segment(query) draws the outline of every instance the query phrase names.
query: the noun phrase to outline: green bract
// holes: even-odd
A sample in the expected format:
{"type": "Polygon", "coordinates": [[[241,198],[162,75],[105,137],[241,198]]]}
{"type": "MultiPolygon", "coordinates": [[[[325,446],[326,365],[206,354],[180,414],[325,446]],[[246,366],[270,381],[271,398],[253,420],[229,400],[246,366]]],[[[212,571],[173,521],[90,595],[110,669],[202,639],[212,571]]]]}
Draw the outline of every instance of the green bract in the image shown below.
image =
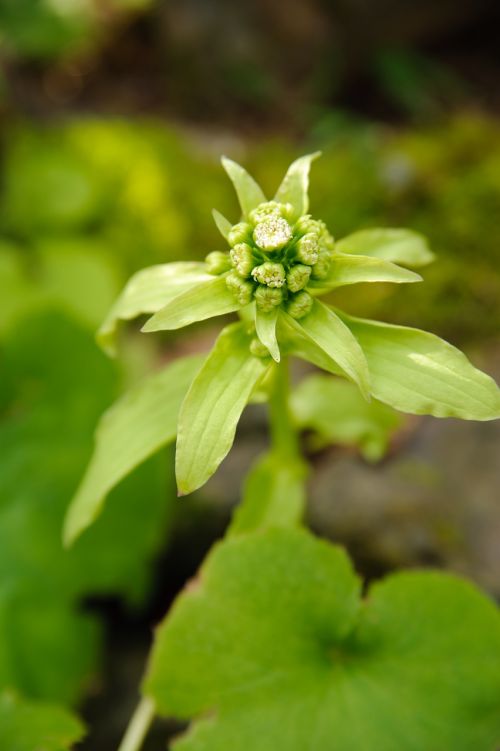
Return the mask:
{"type": "Polygon", "coordinates": [[[68,516],[67,539],[71,540],[95,517],[109,488],[153,450],[178,436],[176,470],[180,493],[190,492],[206,482],[230,449],[240,414],[262,380],[269,377],[283,354],[301,357],[330,373],[345,377],[358,386],[361,393],[404,412],[487,421],[500,416],[500,392],[493,380],[473,366],[459,350],[433,335],[413,329],[353,318],[317,299],[343,286],[366,282],[413,283],[422,278],[406,266],[420,267],[433,260],[424,237],[412,231],[392,228],[359,231],[336,242],[324,223],[309,213],[308,188],[310,165],[318,153],[298,158],[289,168],[273,199],[268,200],[256,182],[243,168],[225,157],[222,161],[239,197],[242,214],[234,225],[215,210],[214,219],[228,247],[209,251],[205,263],[172,263],[144,269],[132,278],[99,331],[99,341],[108,352],[113,353],[118,323],[145,314],[153,314],[142,329],[147,332],[176,329],[217,316],[238,312],[242,323],[224,330],[204,365],[193,381],[189,366],[183,370],[189,379],[160,378],[144,383],[131,409],[123,403],[99,430],[96,453],[68,516]],[[100,459],[115,451],[114,419],[119,426],[120,440],[142,441],[136,434],[136,425],[148,425],[141,448],[130,460],[126,451],[110,477],[101,478],[100,459]],[[160,419],[161,410],[151,410],[160,392],[165,405],[181,405],[176,427],[177,406],[173,407],[168,419],[160,419]]]}

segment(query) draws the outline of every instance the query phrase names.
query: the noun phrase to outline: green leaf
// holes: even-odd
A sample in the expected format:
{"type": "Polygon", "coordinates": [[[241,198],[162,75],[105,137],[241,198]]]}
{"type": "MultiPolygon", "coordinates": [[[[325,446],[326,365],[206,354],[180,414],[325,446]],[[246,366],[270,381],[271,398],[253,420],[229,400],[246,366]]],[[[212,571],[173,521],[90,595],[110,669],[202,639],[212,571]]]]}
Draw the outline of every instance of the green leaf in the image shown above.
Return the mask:
{"type": "Polygon", "coordinates": [[[224,276],[214,277],[210,276],[208,280],[176,297],[147,321],[141,331],[148,332],[153,332],[161,330],[175,330],[203,320],[237,311],[241,306],[236,300],[234,294],[227,288],[224,276]]]}
{"type": "Polygon", "coordinates": [[[416,414],[429,414],[439,417],[457,417],[462,419],[489,420],[500,417],[500,391],[493,379],[473,366],[464,354],[447,342],[432,334],[416,329],[370,321],[351,317],[339,312],[341,317],[349,327],[361,345],[367,360],[372,382],[371,390],[373,395],[381,401],[401,411],[416,414]]]}
{"type": "Polygon", "coordinates": [[[312,343],[316,345],[338,364],[345,374],[358,385],[363,395],[367,397],[370,392],[370,377],[365,357],[358,342],[349,329],[334,311],[316,299],[310,313],[298,321],[285,314],[287,322],[306,336],[312,343]]]}
{"type": "Polygon", "coordinates": [[[385,453],[392,434],[401,425],[402,419],[399,414],[385,405],[373,399],[369,403],[361,397],[359,390],[351,383],[344,380],[319,374],[315,374],[304,379],[292,392],[290,405],[293,417],[299,429],[314,430],[316,435],[308,441],[316,449],[332,444],[358,447],[366,459],[373,461],[381,459],[385,453]]]}
{"type": "Polygon", "coordinates": [[[231,222],[224,217],[220,212],[213,208],[212,213],[216,225],[219,231],[224,239],[228,240],[228,236],[232,226],[231,222]]]}
{"type": "Polygon", "coordinates": [[[328,277],[320,281],[313,281],[309,283],[308,288],[320,293],[343,286],[366,282],[412,283],[422,281],[422,276],[388,261],[367,256],[347,255],[336,254],[333,259],[328,277]]]}
{"type": "Polygon", "coordinates": [[[256,307],[255,318],[255,325],[257,335],[262,344],[266,347],[273,358],[276,362],[280,362],[280,352],[276,334],[276,328],[278,313],[278,308],[275,308],[268,312],[265,312],[256,307]]]}
{"type": "Polygon", "coordinates": [[[17,698],[12,694],[6,692],[0,695],[0,748],[6,751],[70,751],[74,744],[84,736],[84,728],[80,721],[72,714],[57,705],[40,702],[28,702],[17,698]]]}
{"type": "Polygon", "coordinates": [[[181,403],[202,361],[200,356],[180,359],[142,381],[105,412],[100,421],[96,432],[94,452],[82,481],[68,509],[64,529],[65,544],[69,545],[94,521],[101,511],[106,497],[110,490],[137,466],[167,443],[174,441],[177,431],[177,419],[181,403]]]}
{"type": "Polygon", "coordinates": [[[345,376],[344,372],[332,358],[303,332],[301,328],[297,326],[296,322],[288,316],[279,315],[278,320],[278,337],[282,351],[311,363],[317,367],[335,375],[345,376]]]}
{"type": "Polygon", "coordinates": [[[205,263],[196,262],[176,262],[150,267],[142,270],[133,275],[113,306],[98,332],[97,339],[102,348],[110,355],[116,355],[116,336],[119,322],[132,319],[143,314],[154,313],[160,310],[170,301],[190,289],[213,279],[206,271],[205,263]]]}
{"type": "Polygon", "coordinates": [[[228,531],[230,535],[239,534],[272,527],[299,526],[303,517],[306,500],[305,490],[306,466],[298,457],[292,461],[284,461],[282,455],[271,452],[259,458],[246,478],[242,501],[236,509],[228,531]]]}
{"type": "Polygon", "coordinates": [[[249,349],[250,338],[245,332],[242,324],[232,324],[222,331],[205,363],[191,385],[180,410],[176,455],[176,471],[179,494],[188,494],[205,483],[216,470],[231,448],[239,419],[257,382],[266,370],[267,365],[264,361],[251,355],[249,349]]]}
{"type": "Polygon", "coordinates": [[[384,260],[412,267],[418,267],[426,265],[434,260],[434,254],[430,251],[426,238],[422,235],[411,230],[395,228],[378,228],[361,230],[347,236],[336,243],[336,248],[339,252],[358,255],[371,256],[384,260]]]}
{"type": "Polygon", "coordinates": [[[227,157],[222,157],[221,161],[224,168],[235,188],[244,217],[247,217],[249,213],[261,203],[267,200],[261,188],[245,169],[227,157]]]}
{"type": "Polygon", "coordinates": [[[426,749],[465,751],[489,751],[500,743],[500,660],[500,616],[495,605],[465,581],[441,573],[401,573],[374,585],[364,601],[359,600],[360,585],[344,552],[304,531],[275,529],[261,533],[236,536],[217,546],[203,566],[198,579],[177,600],[168,618],[159,629],[144,689],[155,700],[159,713],[184,718],[199,718],[175,747],[179,751],[305,751],[359,751],[363,748],[390,751],[422,751],[426,749]]]}
{"type": "Polygon", "coordinates": [[[290,203],[294,209],[293,219],[297,219],[302,215],[307,213],[309,205],[308,189],[309,187],[309,174],[312,161],[321,155],[320,151],[300,157],[291,164],[281,184],[278,189],[274,200],[284,203],[290,203]]]}

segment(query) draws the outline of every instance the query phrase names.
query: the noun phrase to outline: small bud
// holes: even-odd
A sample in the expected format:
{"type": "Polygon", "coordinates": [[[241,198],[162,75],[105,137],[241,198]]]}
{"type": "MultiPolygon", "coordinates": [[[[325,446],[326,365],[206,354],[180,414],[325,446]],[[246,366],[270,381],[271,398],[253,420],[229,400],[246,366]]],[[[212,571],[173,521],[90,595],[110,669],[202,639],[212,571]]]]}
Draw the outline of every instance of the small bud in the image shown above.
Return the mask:
{"type": "Polygon", "coordinates": [[[289,222],[291,222],[293,218],[295,211],[294,207],[289,203],[281,203],[280,206],[280,212],[281,216],[289,222]]]}
{"type": "Polygon", "coordinates": [[[313,303],[313,298],[309,293],[303,290],[294,295],[288,302],[287,307],[287,311],[290,316],[295,319],[300,319],[307,315],[311,310],[313,303]]]}
{"type": "Polygon", "coordinates": [[[301,264],[295,264],[286,275],[286,280],[288,288],[291,292],[297,292],[305,287],[307,284],[311,275],[311,267],[301,264]]]}
{"type": "Polygon", "coordinates": [[[263,264],[255,267],[252,271],[252,275],[255,280],[261,284],[266,285],[269,287],[282,287],[285,282],[285,269],[281,263],[266,262],[263,264]]]}
{"type": "Polygon", "coordinates": [[[264,312],[268,312],[281,303],[283,299],[282,288],[274,288],[260,285],[255,292],[255,298],[258,308],[264,312]]]}
{"type": "Polygon", "coordinates": [[[249,277],[255,262],[253,256],[251,247],[246,243],[238,243],[230,250],[230,259],[232,264],[240,276],[244,278],[249,277]]]}
{"type": "Polygon", "coordinates": [[[278,250],[284,247],[292,237],[292,231],[290,226],[286,220],[276,215],[272,215],[257,224],[253,233],[254,240],[258,247],[265,251],[269,251],[278,250]]]}
{"type": "Polygon", "coordinates": [[[319,253],[318,236],[316,232],[309,232],[299,239],[296,246],[297,258],[302,262],[308,265],[312,265],[317,262],[319,253]]]}
{"type": "Polygon", "coordinates": [[[325,224],[321,222],[322,227],[320,233],[320,246],[331,253],[334,251],[335,242],[333,237],[328,230],[325,224]]]}
{"type": "Polygon", "coordinates": [[[251,302],[253,291],[253,286],[251,282],[243,280],[237,273],[233,271],[228,274],[226,278],[226,285],[231,292],[233,293],[237,300],[242,305],[246,305],[251,302]]]}
{"type": "Polygon", "coordinates": [[[281,214],[281,204],[275,201],[269,201],[260,204],[250,212],[249,217],[250,221],[255,225],[273,215],[280,216],[281,214]]]}
{"type": "Polygon", "coordinates": [[[250,351],[252,355],[256,357],[261,358],[269,357],[269,351],[256,336],[250,341],[250,351]]]}
{"type": "Polygon", "coordinates": [[[229,257],[227,253],[220,251],[213,251],[206,256],[205,261],[207,265],[207,270],[209,274],[218,275],[223,273],[229,269],[231,265],[229,257]]]}
{"type": "Polygon", "coordinates": [[[251,225],[245,222],[240,222],[232,227],[228,234],[228,242],[232,247],[239,243],[243,243],[250,239],[252,229],[251,225]]]}
{"type": "Polygon", "coordinates": [[[320,222],[316,220],[312,219],[311,214],[307,214],[300,217],[297,221],[294,227],[294,232],[301,235],[308,233],[314,232],[319,234],[321,229],[320,222]]]}
{"type": "Polygon", "coordinates": [[[331,255],[329,251],[321,249],[319,255],[317,262],[312,266],[312,278],[315,280],[320,280],[325,279],[328,275],[330,269],[331,263],[331,255]]]}

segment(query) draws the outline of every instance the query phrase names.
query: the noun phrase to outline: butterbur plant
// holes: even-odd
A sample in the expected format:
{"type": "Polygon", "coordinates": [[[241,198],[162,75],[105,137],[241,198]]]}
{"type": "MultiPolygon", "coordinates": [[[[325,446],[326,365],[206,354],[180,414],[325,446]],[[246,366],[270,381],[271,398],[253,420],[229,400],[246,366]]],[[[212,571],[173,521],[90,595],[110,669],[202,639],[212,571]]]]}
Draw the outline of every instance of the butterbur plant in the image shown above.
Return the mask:
{"type": "Polygon", "coordinates": [[[327,406],[345,398],[348,404],[373,403],[372,418],[393,426],[393,411],[487,421],[500,416],[500,391],[490,377],[474,367],[460,351],[431,333],[350,316],[330,304],[338,287],[360,283],[414,283],[422,279],[412,268],[425,266],[433,257],[422,235],[403,229],[361,230],[336,242],[325,224],[308,211],[308,183],[313,154],[295,160],[271,201],[245,170],[230,159],[221,160],[238,194],[242,215],[235,224],[213,211],[225,248],[210,251],[204,262],[171,263],[141,270],[129,282],[98,333],[101,346],[114,355],[119,323],[148,313],[143,332],[174,330],[217,316],[237,313],[238,320],[224,327],[208,355],[181,358],[136,386],[105,414],[97,430],[95,452],[66,517],[65,538],[68,545],[96,518],[110,489],[154,451],[176,439],[176,476],[180,496],[198,489],[211,477],[231,448],[240,416],[249,401],[268,401],[271,447],[252,469],[225,538],[209,554],[193,584],[180,594],[158,630],[142,689],[143,697],[126,733],[120,751],[137,751],[155,713],[192,722],[172,746],[183,751],[493,751],[500,743],[500,619],[496,606],[468,582],[444,573],[415,571],[390,575],[364,593],[345,551],[313,536],[303,525],[307,468],[296,436],[301,424],[326,422],[319,390],[327,406]],[[325,372],[308,377],[291,393],[287,364],[292,356],[305,360],[325,372]]]}

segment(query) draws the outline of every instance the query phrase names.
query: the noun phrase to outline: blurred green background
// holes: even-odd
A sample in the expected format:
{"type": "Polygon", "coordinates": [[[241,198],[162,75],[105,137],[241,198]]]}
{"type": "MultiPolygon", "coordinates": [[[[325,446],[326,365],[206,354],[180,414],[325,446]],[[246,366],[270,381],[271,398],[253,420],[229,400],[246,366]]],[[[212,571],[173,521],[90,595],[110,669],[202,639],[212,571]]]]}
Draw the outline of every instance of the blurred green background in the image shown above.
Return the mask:
{"type": "MultiPolygon", "coordinates": [[[[349,288],[336,298],[349,311],[430,329],[465,348],[477,364],[499,376],[500,258],[499,4],[494,1],[316,0],[154,2],[150,0],[0,0],[0,112],[1,118],[0,291],[0,691],[7,687],[33,699],[52,699],[82,709],[95,728],[85,749],[108,749],[115,744],[130,712],[153,624],[225,524],[238,495],[240,476],[264,444],[262,413],[250,410],[233,457],[203,493],[181,502],[175,498],[171,453],[148,462],[117,489],[103,517],[68,554],[61,549],[62,516],[89,458],[96,418],[123,388],[163,360],[191,348],[206,347],[214,332],[210,326],[199,327],[191,344],[181,336],[158,339],[140,336],[134,326],[122,337],[123,360],[111,363],[96,347],[93,333],[130,273],[148,264],[203,256],[221,244],[211,216],[213,206],[236,221],[236,200],[218,161],[222,152],[244,163],[270,194],[290,161],[299,154],[319,147],[324,155],[313,167],[311,205],[336,237],[369,225],[408,226],[427,234],[438,260],[424,272],[425,284],[394,291],[385,286],[349,288]]],[[[468,574],[495,595],[500,595],[500,511],[497,504],[499,431],[493,425],[474,427],[409,419],[396,434],[388,461],[373,468],[351,449],[324,450],[313,457],[319,478],[311,484],[311,522],[319,532],[346,543],[368,577],[401,565],[440,564],[468,574]]]]}

